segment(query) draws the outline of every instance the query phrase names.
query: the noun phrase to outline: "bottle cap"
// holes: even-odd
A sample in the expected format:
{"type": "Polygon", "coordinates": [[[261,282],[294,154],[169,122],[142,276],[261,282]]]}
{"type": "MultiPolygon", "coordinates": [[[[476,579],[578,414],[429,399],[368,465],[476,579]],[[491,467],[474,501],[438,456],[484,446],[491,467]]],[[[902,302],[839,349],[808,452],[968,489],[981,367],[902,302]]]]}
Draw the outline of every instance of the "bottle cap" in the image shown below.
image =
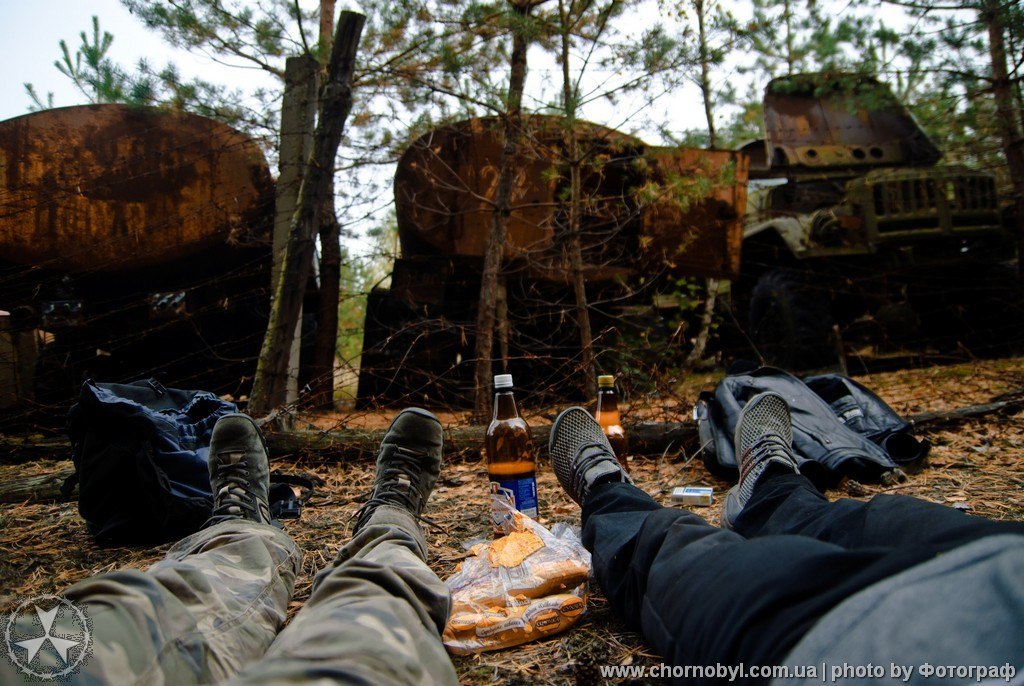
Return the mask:
{"type": "Polygon", "coordinates": [[[602,388],[614,388],[614,375],[599,375],[597,381],[598,379],[598,386],[602,388]]]}
{"type": "Polygon", "coordinates": [[[513,377],[509,374],[500,374],[494,376],[494,384],[495,390],[505,389],[513,387],[513,377]]]}

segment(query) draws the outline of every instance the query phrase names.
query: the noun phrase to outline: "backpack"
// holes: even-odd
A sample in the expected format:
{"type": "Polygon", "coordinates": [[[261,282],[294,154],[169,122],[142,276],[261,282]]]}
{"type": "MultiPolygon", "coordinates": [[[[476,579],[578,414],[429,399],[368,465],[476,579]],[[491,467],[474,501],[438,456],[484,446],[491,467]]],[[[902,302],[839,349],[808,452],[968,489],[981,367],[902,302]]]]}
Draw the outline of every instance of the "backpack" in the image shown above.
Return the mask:
{"type": "Polygon", "coordinates": [[[773,391],[784,397],[790,409],[793,425],[793,447],[800,471],[820,487],[835,485],[844,474],[863,480],[879,480],[885,472],[918,463],[927,455],[929,444],[910,435],[911,426],[874,393],[854,380],[836,373],[809,377],[802,380],[780,369],[739,363],[733,365],[713,393],[704,392],[699,395],[696,410],[702,458],[709,471],[723,477],[735,479],[738,474],[738,463],[733,444],[733,438],[739,413],[750,398],[763,391],[773,391]]]}
{"type": "Polygon", "coordinates": [[[84,382],[77,404],[70,411],[68,428],[75,470],[64,486],[66,496],[78,482],[80,513],[98,544],[151,543],[173,540],[198,530],[212,513],[212,498],[208,468],[208,450],[213,428],[219,418],[237,410],[235,405],[204,391],[169,389],[153,379],[124,384],[84,382]]]}

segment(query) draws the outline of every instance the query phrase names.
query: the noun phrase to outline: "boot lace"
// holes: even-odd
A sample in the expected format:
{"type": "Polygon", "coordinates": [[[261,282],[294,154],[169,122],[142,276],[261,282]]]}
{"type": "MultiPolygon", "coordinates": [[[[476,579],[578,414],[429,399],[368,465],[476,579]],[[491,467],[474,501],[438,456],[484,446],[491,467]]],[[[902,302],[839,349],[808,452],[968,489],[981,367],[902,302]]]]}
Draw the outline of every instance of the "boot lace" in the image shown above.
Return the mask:
{"type": "Polygon", "coordinates": [[[260,519],[260,514],[255,503],[255,498],[250,491],[249,474],[247,461],[244,457],[231,464],[222,464],[218,466],[217,474],[221,487],[215,495],[211,521],[237,517],[245,512],[249,519],[260,519]]]}
{"type": "Polygon", "coordinates": [[[782,437],[774,433],[769,433],[761,436],[741,457],[741,463],[743,470],[740,479],[741,487],[739,492],[740,502],[746,502],[752,494],[755,485],[759,477],[771,463],[779,463],[791,468],[795,468],[789,443],[782,437]]]}
{"type": "Polygon", "coordinates": [[[397,506],[409,512],[419,521],[439,530],[444,531],[437,523],[420,515],[423,504],[419,486],[426,452],[412,449],[394,444],[391,454],[382,461],[382,466],[376,478],[369,500],[360,507],[352,517],[354,531],[358,530],[369,520],[376,508],[382,505],[397,506]]]}

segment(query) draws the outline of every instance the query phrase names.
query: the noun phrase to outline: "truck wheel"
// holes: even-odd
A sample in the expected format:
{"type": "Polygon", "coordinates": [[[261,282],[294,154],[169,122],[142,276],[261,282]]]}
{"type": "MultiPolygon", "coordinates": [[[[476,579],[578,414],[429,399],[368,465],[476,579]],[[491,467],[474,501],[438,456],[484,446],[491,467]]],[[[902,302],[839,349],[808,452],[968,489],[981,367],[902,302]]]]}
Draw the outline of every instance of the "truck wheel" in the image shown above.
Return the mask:
{"type": "Polygon", "coordinates": [[[768,364],[787,369],[805,369],[822,365],[833,357],[832,320],[828,301],[823,291],[810,287],[804,274],[791,270],[774,270],[766,273],[756,283],[751,298],[749,318],[750,336],[757,350],[768,364]]]}

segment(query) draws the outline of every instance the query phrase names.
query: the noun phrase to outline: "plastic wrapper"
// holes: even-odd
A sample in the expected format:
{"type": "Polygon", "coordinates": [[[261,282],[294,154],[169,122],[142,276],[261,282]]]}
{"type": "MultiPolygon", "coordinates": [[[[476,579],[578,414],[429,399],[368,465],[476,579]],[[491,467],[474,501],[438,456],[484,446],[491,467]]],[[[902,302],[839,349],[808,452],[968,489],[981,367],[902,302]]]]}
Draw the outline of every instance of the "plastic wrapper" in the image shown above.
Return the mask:
{"type": "Polygon", "coordinates": [[[506,534],[490,542],[477,544],[470,549],[472,555],[461,563],[456,573],[446,581],[452,592],[453,608],[442,638],[446,648],[454,654],[466,654],[506,648],[559,633],[573,626],[586,611],[586,585],[590,567],[590,555],[570,529],[566,528],[557,536],[533,520],[512,508],[510,504],[499,496],[492,498],[493,520],[506,534]]]}

